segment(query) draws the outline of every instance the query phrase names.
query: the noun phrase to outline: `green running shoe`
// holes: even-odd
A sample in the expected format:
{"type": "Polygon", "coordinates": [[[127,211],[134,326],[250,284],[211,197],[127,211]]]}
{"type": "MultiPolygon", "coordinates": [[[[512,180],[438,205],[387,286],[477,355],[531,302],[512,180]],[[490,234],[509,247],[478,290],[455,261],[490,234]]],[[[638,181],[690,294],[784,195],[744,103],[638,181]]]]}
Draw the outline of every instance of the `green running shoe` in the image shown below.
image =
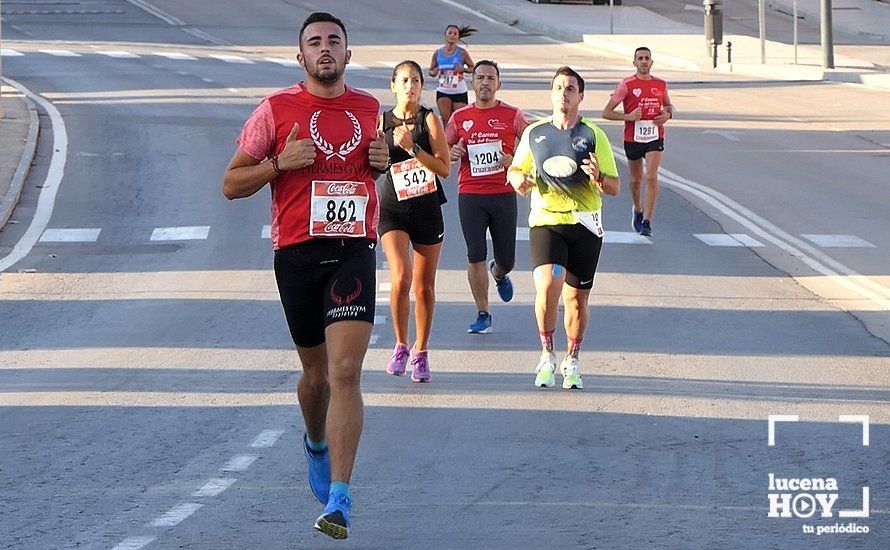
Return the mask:
{"type": "Polygon", "coordinates": [[[565,389],[583,389],[583,383],[580,374],[580,368],[578,359],[570,355],[566,355],[560,366],[560,370],[564,377],[562,387],[565,389]]]}
{"type": "Polygon", "coordinates": [[[553,353],[544,351],[541,355],[539,362],[534,370],[537,374],[535,382],[535,387],[553,387],[556,383],[554,373],[556,369],[556,358],[553,353]]]}

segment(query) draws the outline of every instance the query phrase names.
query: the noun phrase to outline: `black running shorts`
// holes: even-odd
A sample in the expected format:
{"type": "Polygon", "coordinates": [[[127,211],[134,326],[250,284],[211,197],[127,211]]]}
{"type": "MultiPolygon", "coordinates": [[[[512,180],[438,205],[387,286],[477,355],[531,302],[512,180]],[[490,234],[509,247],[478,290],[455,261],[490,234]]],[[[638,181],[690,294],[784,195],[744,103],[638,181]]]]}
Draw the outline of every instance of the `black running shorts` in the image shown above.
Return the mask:
{"type": "Polygon", "coordinates": [[[487,244],[486,231],[490,232],[494,258],[498,266],[506,272],[511,271],[515,264],[516,233],[517,221],[517,205],[516,192],[492,194],[459,194],[459,212],[462,229],[467,248],[468,263],[484,262],[487,257],[487,244]]]}
{"type": "Polygon", "coordinates": [[[625,153],[629,161],[630,160],[638,160],[644,157],[649,152],[659,151],[664,151],[664,139],[659,139],[648,143],[640,143],[625,141],[624,144],[625,153]]]}
{"type": "Polygon", "coordinates": [[[389,231],[398,230],[406,232],[412,243],[422,245],[433,245],[441,243],[444,237],[444,222],[441,207],[437,205],[433,207],[421,209],[401,208],[394,208],[381,205],[378,227],[378,234],[382,235],[389,231]]]}
{"type": "Polygon", "coordinates": [[[373,240],[361,238],[341,239],[315,239],[275,251],[274,268],[281,301],[293,341],[299,347],[312,347],[325,343],[325,328],[331,324],[339,321],[354,320],[365,321],[373,324],[375,311],[376,283],[376,245],[373,240]]]}
{"type": "Polygon", "coordinates": [[[602,245],[602,238],[595,235],[580,223],[573,225],[556,225],[531,227],[529,231],[532,267],[536,268],[541,265],[554,264],[563,266],[566,270],[566,283],[575,288],[586,290],[592,288],[602,245]]]}
{"type": "Polygon", "coordinates": [[[468,96],[468,92],[465,92],[457,94],[450,94],[438,91],[436,93],[436,97],[437,103],[440,98],[447,98],[451,100],[453,105],[455,103],[469,104],[468,96]]]}

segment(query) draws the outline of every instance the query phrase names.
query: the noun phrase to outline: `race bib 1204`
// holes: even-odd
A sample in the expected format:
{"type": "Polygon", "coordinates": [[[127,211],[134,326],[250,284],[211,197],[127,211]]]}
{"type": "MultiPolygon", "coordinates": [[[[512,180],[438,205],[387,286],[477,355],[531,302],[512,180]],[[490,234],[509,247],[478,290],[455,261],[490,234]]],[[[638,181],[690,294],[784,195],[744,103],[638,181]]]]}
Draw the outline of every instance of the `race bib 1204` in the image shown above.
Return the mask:
{"type": "Polygon", "coordinates": [[[498,140],[499,141],[471,144],[468,145],[467,152],[471,176],[480,176],[503,172],[506,168],[497,165],[503,155],[502,142],[498,140]]]}

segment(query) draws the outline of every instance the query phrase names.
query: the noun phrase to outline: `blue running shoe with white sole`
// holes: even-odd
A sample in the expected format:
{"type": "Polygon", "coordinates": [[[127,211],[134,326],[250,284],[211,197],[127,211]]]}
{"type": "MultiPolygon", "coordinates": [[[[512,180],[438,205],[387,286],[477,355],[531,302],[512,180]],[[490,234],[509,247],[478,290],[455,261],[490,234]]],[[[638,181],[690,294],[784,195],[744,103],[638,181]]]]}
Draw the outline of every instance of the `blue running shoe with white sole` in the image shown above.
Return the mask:
{"type": "Polygon", "coordinates": [[[479,311],[475,322],[470,325],[467,332],[473,334],[487,334],[491,333],[492,318],[489,312],[479,311]]]}
{"type": "Polygon", "coordinates": [[[309,485],[316,499],[323,504],[327,503],[330,489],[331,479],[330,454],[328,449],[317,452],[310,449],[307,441],[308,435],[304,433],[304,452],[307,463],[307,469],[309,485]]]}
{"type": "Polygon", "coordinates": [[[493,258],[489,263],[488,267],[491,274],[495,281],[499,296],[503,302],[509,302],[512,300],[514,292],[513,286],[510,277],[506,274],[500,279],[494,276],[493,269],[495,265],[495,261],[493,258]]]}
{"type": "Polygon", "coordinates": [[[335,539],[346,539],[348,535],[349,519],[349,513],[351,505],[351,499],[343,493],[336,492],[330,494],[328,501],[321,516],[315,522],[314,528],[319,531],[335,539]]]}
{"type": "Polygon", "coordinates": [[[647,237],[652,237],[652,231],[651,224],[650,220],[643,220],[642,226],[641,228],[640,235],[647,237]]]}
{"type": "Polygon", "coordinates": [[[643,212],[632,209],[633,214],[632,221],[632,227],[635,232],[639,234],[642,230],[643,218],[643,212]]]}

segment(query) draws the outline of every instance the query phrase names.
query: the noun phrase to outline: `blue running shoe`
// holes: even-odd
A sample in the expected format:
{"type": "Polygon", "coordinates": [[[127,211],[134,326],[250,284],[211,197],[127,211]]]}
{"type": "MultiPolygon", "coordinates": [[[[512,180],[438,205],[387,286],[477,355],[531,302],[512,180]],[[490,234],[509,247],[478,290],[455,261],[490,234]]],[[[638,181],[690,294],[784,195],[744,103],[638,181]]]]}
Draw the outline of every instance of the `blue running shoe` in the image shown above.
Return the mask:
{"type": "Polygon", "coordinates": [[[337,492],[331,494],[322,514],[315,522],[314,528],[319,531],[335,539],[346,539],[348,535],[349,519],[349,512],[351,505],[351,499],[343,493],[337,492]]]}
{"type": "Polygon", "coordinates": [[[640,235],[647,237],[651,237],[652,235],[651,223],[650,220],[643,220],[640,232],[640,235]]]}
{"type": "Polygon", "coordinates": [[[512,282],[507,274],[506,274],[500,279],[494,276],[493,269],[496,261],[493,258],[489,263],[489,270],[495,281],[498,293],[503,302],[509,302],[512,300],[514,292],[512,282]]]}
{"type": "Polygon", "coordinates": [[[640,233],[642,229],[643,219],[643,211],[637,211],[633,208],[632,228],[636,233],[640,233]]]}
{"type": "Polygon", "coordinates": [[[309,485],[314,495],[319,502],[323,504],[327,503],[331,480],[330,454],[328,449],[318,452],[311,450],[307,442],[308,435],[304,433],[304,452],[307,463],[307,469],[309,485]]]}
{"type": "Polygon", "coordinates": [[[473,334],[486,334],[491,333],[492,316],[487,312],[479,311],[475,322],[470,325],[467,332],[473,334]]]}

